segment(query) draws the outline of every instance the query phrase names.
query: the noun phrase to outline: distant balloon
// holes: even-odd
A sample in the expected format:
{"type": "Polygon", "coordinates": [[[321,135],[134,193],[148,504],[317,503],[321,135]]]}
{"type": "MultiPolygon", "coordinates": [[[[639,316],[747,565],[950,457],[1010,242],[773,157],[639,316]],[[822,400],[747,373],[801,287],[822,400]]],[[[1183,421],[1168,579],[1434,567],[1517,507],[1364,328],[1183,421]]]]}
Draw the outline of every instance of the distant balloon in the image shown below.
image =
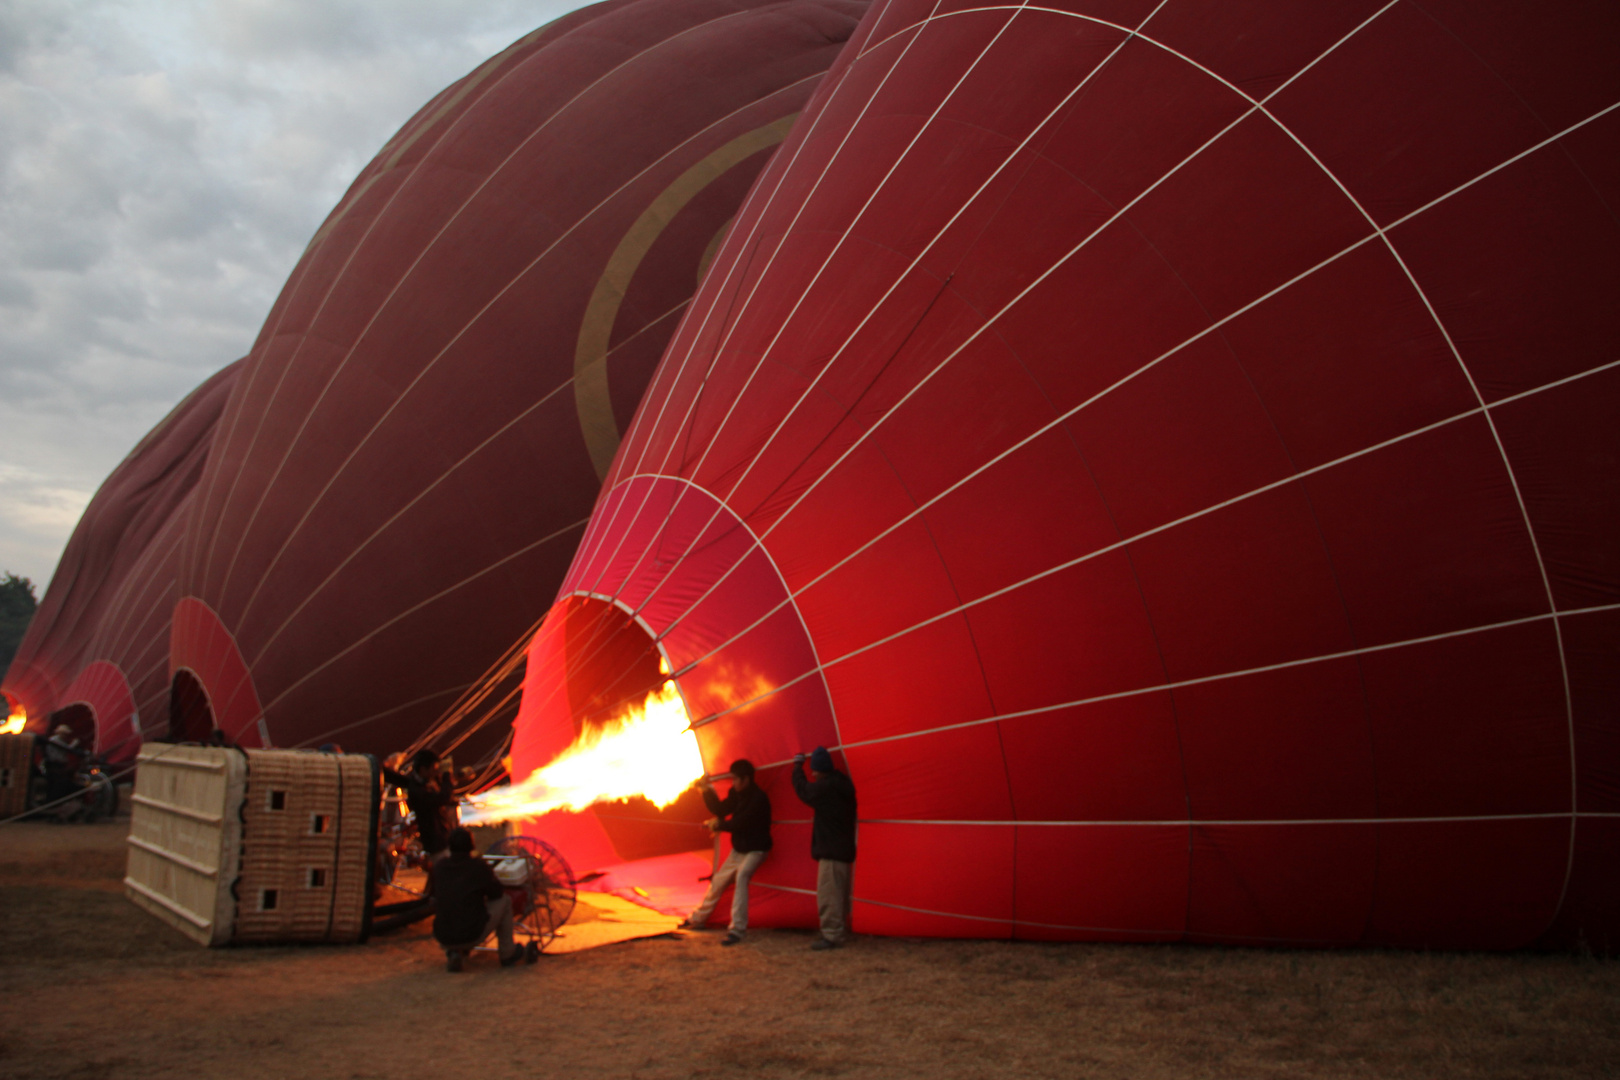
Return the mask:
{"type": "MultiPolygon", "coordinates": [[[[757,879],[773,922],[813,923],[806,820],[783,777],[790,755],[820,743],[837,748],[862,797],[855,928],[867,932],[1027,938],[1492,947],[1577,939],[1613,949],[1620,933],[1620,501],[1620,157],[1620,11],[1610,4],[1423,4],[1096,0],[1040,9],[879,0],[756,185],[651,382],[530,661],[515,751],[518,773],[543,762],[601,704],[654,681],[661,653],[686,697],[710,771],[749,756],[785,822],[757,879]]],[[[574,865],[634,857],[624,844],[579,814],[574,865]]]]}
{"type": "Polygon", "coordinates": [[[170,645],[174,733],[198,738],[216,727],[242,744],[313,745],[338,737],[353,751],[397,750],[443,713],[535,621],[566,570],[620,435],[721,234],[865,9],[859,0],[616,0],[571,13],[524,38],[436,97],[385,146],[318,232],[270,314],[234,389],[196,496],[185,537],[170,645]]]}
{"type": "Polygon", "coordinates": [[[4,683],[4,690],[28,709],[31,730],[45,733],[66,722],[84,745],[115,762],[134,758],[143,723],[163,729],[170,681],[167,657],[170,615],[178,597],[176,585],[180,539],[191,494],[205,463],[216,422],[243,363],[239,360],[213,375],[175,407],[135,448],[101,486],[74,531],[4,683]]]}

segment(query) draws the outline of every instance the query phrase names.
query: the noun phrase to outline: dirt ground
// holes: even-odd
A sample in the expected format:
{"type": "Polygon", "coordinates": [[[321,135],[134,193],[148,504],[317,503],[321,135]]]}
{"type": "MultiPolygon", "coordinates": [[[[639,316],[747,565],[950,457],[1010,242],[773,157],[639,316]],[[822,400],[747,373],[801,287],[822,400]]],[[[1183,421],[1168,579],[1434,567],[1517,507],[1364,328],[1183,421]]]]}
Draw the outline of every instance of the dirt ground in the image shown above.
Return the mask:
{"type": "Polygon", "coordinates": [[[743,946],[722,950],[714,933],[667,936],[544,958],[535,967],[501,970],[486,955],[452,976],[421,925],[361,946],[203,949],[140,911],[121,896],[126,824],[0,826],[0,1076],[11,1078],[229,1077],[394,1078],[612,1077],[661,1078],[795,1077],[1063,1078],[1340,1077],[1562,1078],[1620,1076],[1620,963],[1565,956],[1284,951],[1172,946],[1060,945],[861,938],[844,950],[812,954],[806,932],[754,931],[743,946]]]}

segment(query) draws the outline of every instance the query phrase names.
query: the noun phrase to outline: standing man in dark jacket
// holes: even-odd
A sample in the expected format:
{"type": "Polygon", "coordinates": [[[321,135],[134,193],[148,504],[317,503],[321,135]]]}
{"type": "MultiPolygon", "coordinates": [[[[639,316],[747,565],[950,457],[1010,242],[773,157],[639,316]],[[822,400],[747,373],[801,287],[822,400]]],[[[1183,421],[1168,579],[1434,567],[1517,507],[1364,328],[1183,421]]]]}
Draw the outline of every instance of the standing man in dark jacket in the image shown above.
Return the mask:
{"type": "Polygon", "coordinates": [[[725,831],[732,834],[732,851],[713,875],[707,892],[701,903],[681,925],[689,929],[702,929],[727,885],[735,882],[729,929],[721,944],[727,946],[739,943],[746,933],[749,881],[771,848],[771,807],[768,795],[755,784],[755,768],[747,759],[739,759],[729,766],[735,783],[723,799],[718,797],[707,777],[699,781],[702,797],[709,811],[716,816],[707,823],[711,832],[725,831]]]}
{"type": "Polygon", "coordinates": [[[489,862],[475,856],[472,836],[466,828],[457,827],[448,836],[449,856],[431,865],[427,892],[434,899],[433,935],[446,953],[448,971],[462,971],[465,956],[491,931],[497,935],[499,960],[503,968],[520,962],[534,963],[539,953],[538,945],[531,942],[527,948],[515,944],[512,904],[489,862]]]}
{"type": "Polygon", "coordinates": [[[806,778],[802,767],[806,759],[804,754],[795,755],[792,781],[797,798],[814,809],[810,854],[818,861],[817,897],[821,936],[811,947],[817,950],[831,949],[843,944],[847,938],[851,904],[852,866],[856,853],[857,805],[855,787],[849,777],[835,768],[830,753],[819,745],[809,756],[810,777],[806,778]]]}
{"type": "Polygon", "coordinates": [[[398,773],[385,767],[382,771],[385,781],[404,790],[407,805],[415,818],[422,849],[432,859],[442,858],[456,814],[456,799],[453,782],[439,771],[440,757],[430,749],[418,750],[412,759],[412,772],[398,773]]]}

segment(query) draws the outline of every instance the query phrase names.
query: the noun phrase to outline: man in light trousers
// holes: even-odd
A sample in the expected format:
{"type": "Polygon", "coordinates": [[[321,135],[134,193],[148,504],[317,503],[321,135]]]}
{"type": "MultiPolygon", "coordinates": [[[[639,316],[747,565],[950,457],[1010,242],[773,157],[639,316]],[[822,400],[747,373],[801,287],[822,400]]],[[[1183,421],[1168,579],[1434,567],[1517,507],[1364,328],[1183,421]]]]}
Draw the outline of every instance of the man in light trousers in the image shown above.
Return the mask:
{"type": "Polygon", "coordinates": [[[808,757],[810,776],[806,778],[802,767],[807,755],[796,755],[792,777],[795,792],[801,801],[814,809],[810,854],[818,861],[817,896],[821,935],[811,947],[817,950],[834,949],[848,940],[852,895],[852,866],[856,852],[857,805],[855,787],[848,776],[835,768],[829,751],[819,745],[808,757]]]}
{"type": "Polygon", "coordinates": [[[725,798],[718,797],[707,777],[698,782],[706,806],[715,817],[707,823],[711,832],[728,831],[732,837],[732,852],[714,873],[704,899],[680,926],[689,929],[702,929],[727,885],[735,883],[729,930],[720,943],[725,947],[741,942],[746,934],[749,882],[771,848],[771,805],[767,795],[754,781],[755,768],[747,759],[739,759],[729,766],[734,782],[725,798]]]}

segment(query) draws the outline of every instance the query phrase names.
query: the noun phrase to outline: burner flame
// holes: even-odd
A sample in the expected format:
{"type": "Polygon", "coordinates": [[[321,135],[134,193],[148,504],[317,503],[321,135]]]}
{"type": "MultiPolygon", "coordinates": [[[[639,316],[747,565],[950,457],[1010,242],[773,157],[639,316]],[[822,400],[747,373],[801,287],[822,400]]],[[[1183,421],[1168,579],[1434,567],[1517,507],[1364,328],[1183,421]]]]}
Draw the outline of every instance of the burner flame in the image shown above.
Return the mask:
{"type": "Polygon", "coordinates": [[[695,733],[673,680],[668,680],[634,709],[602,726],[584,732],[554,760],[518,783],[492,789],[471,798],[460,811],[462,824],[484,824],[539,816],[555,810],[579,811],[597,804],[642,796],[661,807],[671,804],[705,772],[695,733]]]}

